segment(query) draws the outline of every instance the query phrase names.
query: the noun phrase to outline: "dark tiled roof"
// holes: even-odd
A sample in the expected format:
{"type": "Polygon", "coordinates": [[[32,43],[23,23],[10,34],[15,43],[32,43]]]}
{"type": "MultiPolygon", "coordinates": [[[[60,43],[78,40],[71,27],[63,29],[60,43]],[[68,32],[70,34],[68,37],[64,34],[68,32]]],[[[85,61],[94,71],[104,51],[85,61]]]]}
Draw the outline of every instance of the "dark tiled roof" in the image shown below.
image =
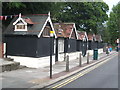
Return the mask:
{"type": "Polygon", "coordinates": [[[70,35],[74,27],[74,23],[55,23],[53,24],[57,37],[62,37],[66,38],[70,37],[70,35]]]}
{"type": "Polygon", "coordinates": [[[14,31],[14,27],[13,23],[19,18],[17,17],[15,17],[11,22],[7,28],[4,33],[6,35],[10,35],[8,34],[13,35],[37,35],[37,37],[42,29],[43,25],[44,25],[46,20],[47,20],[48,16],[49,15],[27,15],[21,18],[25,19],[27,18],[31,19],[26,21],[28,24],[34,24],[32,26],[28,26],[27,29],[27,31],[14,31]]]}

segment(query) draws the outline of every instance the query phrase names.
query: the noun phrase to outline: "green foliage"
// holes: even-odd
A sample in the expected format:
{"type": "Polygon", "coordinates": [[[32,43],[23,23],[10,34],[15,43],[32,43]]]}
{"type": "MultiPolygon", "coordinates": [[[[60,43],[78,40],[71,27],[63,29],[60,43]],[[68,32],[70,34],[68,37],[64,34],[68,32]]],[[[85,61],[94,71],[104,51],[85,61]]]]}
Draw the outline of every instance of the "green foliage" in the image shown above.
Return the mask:
{"type": "Polygon", "coordinates": [[[20,14],[20,11],[23,11],[19,9],[22,8],[26,8],[26,6],[21,2],[2,2],[2,12],[3,16],[5,13],[5,15],[14,14],[18,14],[18,11],[20,14]]]}
{"type": "Polygon", "coordinates": [[[3,5],[2,10],[4,15],[5,14],[9,14],[7,15],[12,14],[20,14],[18,13],[27,14],[33,14],[44,13],[48,13],[48,11],[51,11],[52,3],[45,2],[47,3],[39,2],[4,2],[2,3],[3,5]]]}
{"type": "Polygon", "coordinates": [[[23,3],[19,2],[10,2],[9,4],[8,2],[7,8],[11,9],[14,8],[26,7],[23,3]]]}
{"type": "Polygon", "coordinates": [[[110,36],[110,43],[113,44],[114,44],[116,39],[119,38],[120,32],[120,3],[117,4],[117,5],[112,8],[112,13],[111,11],[110,15],[107,25],[108,25],[108,29],[110,34],[109,38],[110,36]]]}
{"type": "Polygon", "coordinates": [[[58,13],[54,18],[58,19],[57,20],[57,21],[68,22],[75,22],[78,30],[83,30],[87,32],[91,32],[92,31],[94,33],[98,33],[99,29],[98,26],[99,28],[102,24],[103,23],[108,19],[108,17],[106,13],[108,10],[108,5],[102,2],[66,2],[68,3],[64,3],[62,8],[60,8],[60,12],[58,12],[58,13]]]}

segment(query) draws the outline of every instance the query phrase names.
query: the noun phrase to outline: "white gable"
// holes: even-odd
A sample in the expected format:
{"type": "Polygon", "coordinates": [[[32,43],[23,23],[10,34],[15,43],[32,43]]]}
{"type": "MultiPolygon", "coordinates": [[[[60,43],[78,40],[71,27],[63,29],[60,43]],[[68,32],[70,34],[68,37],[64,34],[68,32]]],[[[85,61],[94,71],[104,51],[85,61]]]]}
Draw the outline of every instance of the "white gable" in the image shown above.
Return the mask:
{"type": "Polygon", "coordinates": [[[20,21],[22,21],[24,25],[28,25],[27,24],[21,17],[21,14],[20,14],[18,19],[12,24],[15,25],[20,21]]]}
{"type": "Polygon", "coordinates": [[[88,37],[86,31],[85,33],[85,37],[88,42],[88,37]]]}
{"type": "Polygon", "coordinates": [[[71,38],[73,30],[75,30],[76,38],[78,39],[77,31],[76,28],[75,23],[70,23],[73,24],[73,29],[72,30],[69,38],[71,38]]]}
{"type": "Polygon", "coordinates": [[[19,18],[12,24],[15,26],[15,30],[13,31],[27,31],[27,24],[23,19],[22,17],[21,19],[21,14],[19,14],[19,18]]]}
{"type": "Polygon", "coordinates": [[[49,22],[52,30],[53,30],[54,33],[53,33],[56,39],[57,37],[57,36],[54,29],[50,16],[50,12],[48,15],[48,17],[45,22],[40,33],[39,33],[38,37],[40,37],[47,23],[49,22]]]}
{"type": "Polygon", "coordinates": [[[15,25],[20,21],[22,21],[23,24],[26,25],[28,24],[21,18],[19,18],[12,24],[15,25]]]}
{"type": "Polygon", "coordinates": [[[94,33],[93,36],[93,40],[96,41],[96,38],[94,33]]]}

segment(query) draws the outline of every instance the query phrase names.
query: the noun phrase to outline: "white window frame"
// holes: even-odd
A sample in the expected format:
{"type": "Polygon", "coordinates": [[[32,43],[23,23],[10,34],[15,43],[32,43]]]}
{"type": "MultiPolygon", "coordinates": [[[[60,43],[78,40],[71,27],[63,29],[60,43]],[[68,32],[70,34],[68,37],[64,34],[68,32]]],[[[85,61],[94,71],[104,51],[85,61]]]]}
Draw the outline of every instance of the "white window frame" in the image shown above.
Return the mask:
{"type": "Polygon", "coordinates": [[[15,28],[14,31],[27,31],[27,23],[22,19],[21,14],[20,12],[19,17],[13,24],[15,28]],[[17,25],[25,25],[25,29],[17,29],[17,25]],[[20,21],[21,21],[21,23],[17,23],[20,21]]]}
{"type": "MultiPolygon", "coordinates": [[[[18,24],[15,25],[15,30],[13,31],[27,31],[27,25],[25,25],[25,29],[18,29],[17,26],[18,24]]],[[[23,23],[23,25],[24,25],[24,24],[23,23]]]]}
{"type": "Polygon", "coordinates": [[[59,39],[58,42],[58,52],[60,53],[64,53],[64,39],[59,39]]]}

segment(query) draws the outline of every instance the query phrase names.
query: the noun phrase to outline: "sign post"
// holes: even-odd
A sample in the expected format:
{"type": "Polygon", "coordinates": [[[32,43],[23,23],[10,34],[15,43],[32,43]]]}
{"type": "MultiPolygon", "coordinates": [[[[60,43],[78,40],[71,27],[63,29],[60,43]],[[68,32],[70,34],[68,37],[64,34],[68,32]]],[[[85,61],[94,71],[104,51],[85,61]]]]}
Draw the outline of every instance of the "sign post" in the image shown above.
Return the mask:
{"type": "Polygon", "coordinates": [[[119,39],[117,39],[117,43],[119,43],[119,39]]]}
{"type": "Polygon", "coordinates": [[[53,41],[54,31],[50,31],[50,79],[52,79],[52,54],[53,50],[52,52],[53,48],[53,41]]]}

